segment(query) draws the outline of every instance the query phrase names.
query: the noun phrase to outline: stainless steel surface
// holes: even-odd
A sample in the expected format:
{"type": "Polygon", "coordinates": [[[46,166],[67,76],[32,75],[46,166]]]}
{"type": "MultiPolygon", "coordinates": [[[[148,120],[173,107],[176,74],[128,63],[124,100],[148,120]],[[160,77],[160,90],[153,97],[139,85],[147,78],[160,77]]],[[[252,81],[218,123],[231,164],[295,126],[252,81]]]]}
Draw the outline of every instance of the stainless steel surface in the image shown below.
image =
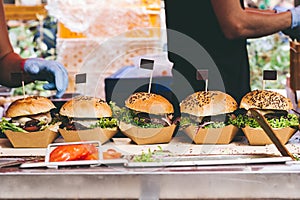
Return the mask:
{"type": "Polygon", "coordinates": [[[17,158],[0,158],[0,168],[11,166],[17,166],[25,162],[25,159],[17,158]]]}
{"type": "Polygon", "coordinates": [[[226,165],[251,164],[274,163],[284,163],[288,161],[292,161],[291,157],[282,157],[276,156],[276,157],[268,155],[258,154],[245,155],[202,155],[184,156],[164,157],[152,162],[138,162],[132,161],[123,163],[125,167],[157,167],[180,166],[209,166],[226,165]]]}
{"type": "MultiPolygon", "coordinates": [[[[120,165],[113,165],[93,167],[88,166],[72,167],[63,166],[57,169],[44,167],[32,169],[21,169],[16,167],[6,168],[0,168],[0,199],[148,199],[238,199],[300,199],[300,162],[289,161],[284,164],[280,163],[274,164],[261,163],[257,164],[224,165],[212,166],[171,166],[144,168],[127,168],[120,165]]],[[[228,145],[195,145],[184,135],[178,135],[168,144],[159,144],[164,150],[168,150],[176,154],[197,154],[201,153],[220,154],[259,153],[266,153],[280,155],[275,145],[257,146],[249,146],[241,141],[232,143],[228,145]]],[[[111,142],[103,145],[103,149],[113,148],[125,154],[138,154],[144,151],[157,149],[157,145],[115,144],[111,142]]],[[[45,156],[46,149],[12,149],[3,141],[0,151],[0,155],[15,155],[20,156],[40,155],[45,156]]],[[[298,140],[299,134],[286,146],[292,153],[300,154],[300,144],[298,140]]]]}
{"type": "Polygon", "coordinates": [[[116,166],[88,168],[35,169],[0,169],[0,185],[1,189],[0,198],[5,199],[11,198],[16,199],[81,199],[173,199],[231,199],[235,198],[260,199],[264,198],[273,199],[277,198],[286,199],[295,199],[300,198],[299,188],[300,184],[300,165],[292,163],[284,165],[248,165],[226,166],[183,167],[144,168],[130,169],[116,166]]]}

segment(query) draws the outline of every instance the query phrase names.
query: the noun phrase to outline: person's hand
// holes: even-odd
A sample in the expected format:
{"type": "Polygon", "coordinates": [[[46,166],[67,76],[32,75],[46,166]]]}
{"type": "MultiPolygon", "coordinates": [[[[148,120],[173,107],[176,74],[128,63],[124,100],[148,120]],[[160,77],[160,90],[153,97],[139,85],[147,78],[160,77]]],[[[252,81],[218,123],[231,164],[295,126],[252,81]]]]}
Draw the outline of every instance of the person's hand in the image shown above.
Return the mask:
{"type": "MultiPolygon", "coordinates": [[[[285,12],[289,10],[291,11],[292,15],[292,17],[293,21],[296,20],[298,20],[298,22],[294,21],[296,22],[292,22],[292,26],[295,24],[300,23],[299,19],[296,18],[300,18],[300,12],[299,7],[296,7],[291,9],[280,7],[274,7],[274,9],[276,12],[277,13],[285,12]]],[[[297,24],[297,26],[294,25],[296,27],[292,28],[292,27],[287,29],[282,31],[285,35],[289,36],[292,40],[297,39],[295,40],[300,40],[300,28],[297,24]]]]}
{"type": "Polygon", "coordinates": [[[33,79],[38,80],[47,81],[49,82],[42,87],[47,90],[52,90],[56,89],[57,91],[56,96],[54,97],[59,98],[63,95],[67,88],[68,84],[68,74],[64,66],[58,62],[57,61],[53,61],[36,58],[29,58],[25,60],[23,67],[24,71],[30,75],[33,79]]]}

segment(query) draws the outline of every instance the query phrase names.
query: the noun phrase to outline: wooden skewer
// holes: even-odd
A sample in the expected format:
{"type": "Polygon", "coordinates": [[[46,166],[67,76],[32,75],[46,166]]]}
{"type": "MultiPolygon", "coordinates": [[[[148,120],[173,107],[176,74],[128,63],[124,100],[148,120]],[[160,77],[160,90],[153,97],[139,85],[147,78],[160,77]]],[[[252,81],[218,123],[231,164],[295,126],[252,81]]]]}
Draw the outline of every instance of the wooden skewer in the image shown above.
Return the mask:
{"type": "Polygon", "coordinates": [[[25,87],[24,81],[22,81],[22,85],[23,95],[24,100],[26,96],[25,87]]]}
{"type": "Polygon", "coordinates": [[[264,116],[261,115],[257,109],[251,108],[253,109],[249,109],[249,110],[255,119],[263,129],[271,140],[275,145],[283,157],[284,156],[288,156],[292,158],[293,160],[297,160],[295,158],[288,150],[285,146],[285,145],[281,143],[281,142],[277,137],[268,123],[264,117],[264,116]]]}

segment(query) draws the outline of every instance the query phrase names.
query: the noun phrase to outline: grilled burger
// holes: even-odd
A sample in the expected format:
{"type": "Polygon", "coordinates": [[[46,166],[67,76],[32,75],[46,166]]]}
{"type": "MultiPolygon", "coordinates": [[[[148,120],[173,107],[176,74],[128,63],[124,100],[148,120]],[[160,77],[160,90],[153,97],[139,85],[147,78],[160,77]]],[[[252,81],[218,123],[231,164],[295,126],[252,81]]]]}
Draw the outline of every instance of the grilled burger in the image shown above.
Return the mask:
{"type": "Polygon", "coordinates": [[[238,105],[234,98],[227,94],[223,92],[219,91],[198,91],[186,97],[180,104],[181,115],[180,124],[181,129],[185,132],[193,139],[195,143],[229,143],[233,138],[238,129],[229,122],[235,118],[234,111],[237,111],[238,105]]]}
{"type": "Polygon", "coordinates": [[[107,102],[100,98],[91,97],[87,96],[78,96],[65,103],[61,108],[59,113],[62,117],[62,123],[61,128],[65,128],[67,130],[84,130],[98,127],[105,128],[110,128],[115,129],[117,126],[116,119],[112,119],[112,111],[110,107],[107,102]]]}
{"type": "Polygon", "coordinates": [[[40,131],[45,129],[51,124],[55,122],[52,117],[51,112],[52,109],[56,108],[54,104],[48,98],[40,96],[31,96],[19,99],[11,103],[6,112],[6,117],[10,118],[10,120],[2,119],[1,126],[1,130],[9,130],[21,132],[31,132],[40,131]]]}
{"type": "Polygon", "coordinates": [[[111,108],[106,101],[100,98],[93,97],[87,96],[77,96],[72,99],[64,104],[62,106],[59,112],[61,119],[62,123],[60,126],[59,132],[63,135],[64,139],[69,142],[87,140],[99,140],[103,143],[112,137],[118,130],[117,123],[117,119],[112,117],[112,112],[111,108]]]}
{"type": "Polygon", "coordinates": [[[271,127],[279,139],[282,143],[286,143],[289,139],[296,131],[299,125],[299,121],[297,115],[290,113],[293,107],[290,99],[285,97],[279,93],[273,91],[263,90],[255,90],[246,94],[242,99],[240,105],[241,111],[235,120],[232,121],[232,123],[241,128],[247,137],[250,144],[263,145],[272,143],[271,141],[264,132],[257,121],[251,116],[249,109],[253,108],[257,110],[264,116],[271,127]]]}
{"type": "Polygon", "coordinates": [[[180,108],[182,115],[180,122],[182,127],[193,125],[199,126],[199,128],[220,128],[228,125],[229,119],[231,119],[234,111],[238,108],[237,102],[229,95],[220,91],[200,91],[190,95],[180,103],[180,108]]]}
{"type": "Polygon", "coordinates": [[[176,125],[174,122],[174,110],[173,106],[167,99],[160,95],[154,93],[140,92],[136,92],[128,97],[128,98],[125,102],[125,108],[120,109],[117,115],[119,116],[120,124],[120,129],[124,134],[128,136],[132,139],[139,144],[162,143],[170,141],[175,129],[176,125]],[[159,135],[163,135],[162,137],[159,135]]]}
{"type": "Polygon", "coordinates": [[[241,101],[240,108],[244,110],[239,114],[234,122],[237,125],[242,128],[246,126],[249,126],[253,128],[257,128],[260,127],[254,118],[252,118],[251,113],[247,111],[252,108],[256,109],[266,118],[272,128],[297,127],[299,123],[296,115],[288,112],[293,109],[293,106],[290,99],[285,97],[279,93],[273,91],[263,90],[255,90],[246,94],[241,101]]]}

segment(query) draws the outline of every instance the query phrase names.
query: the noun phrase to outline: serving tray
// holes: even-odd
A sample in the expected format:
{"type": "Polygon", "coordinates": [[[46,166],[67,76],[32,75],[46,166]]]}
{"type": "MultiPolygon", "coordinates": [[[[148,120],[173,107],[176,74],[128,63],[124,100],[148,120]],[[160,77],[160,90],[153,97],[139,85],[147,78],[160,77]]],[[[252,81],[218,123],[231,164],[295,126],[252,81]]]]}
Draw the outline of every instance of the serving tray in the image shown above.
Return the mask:
{"type": "Polygon", "coordinates": [[[136,162],[131,159],[126,159],[129,161],[123,164],[126,167],[157,167],[180,166],[200,166],[230,165],[247,164],[280,163],[284,163],[288,161],[292,161],[291,157],[286,157],[276,156],[265,154],[252,154],[230,155],[216,155],[210,154],[206,155],[202,154],[203,155],[188,155],[174,156],[159,158],[155,161],[149,162],[136,162]]]}
{"type": "Polygon", "coordinates": [[[93,166],[108,165],[123,164],[128,161],[125,159],[103,159],[103,151],[101,143],[98,141],[87,141],[83,142],[77,142],[57,143],[49,144],[46,150],[45,162],[32,162],[24,163],[20,165],[20,168],[35,168],[39,167],[56,168],[70,166],[82,166],[87,165],[93,167],[93,166]],[[53,149],[58,146],[70,145],[74,145],[72,144],[91,144],[95,145],[98,150],[98,154],[99,160],[81,160],[71,161],[55,162],[51,162],[50,159],[50,154],[53,149]]]}
{"type": "Polygon", "coordinates": [[[282,164],[293,160],[289,157],[285,157],[277,156],[262,154],[252,154],[246,155],[182,155],[166,157],[158,159],[154,161],[146,162],[138,162],[134,161],[133,156],[125,156],[119,159],[98,160],[82,161],[53,162],[22,163],[19,168],[33,168],[40,167],[55,168],[71,166],[79,166],[88,165],[91,167],[95,167],[105,165],[116,165],[123,166],[129,168],[143,168],[156,167],[193,166],[206,166],[229,165],[254,164],[276,164],[274,163],[282,164]]]}
{"type": "Polygon", "coordinates": [[[155,153],[155,151],[151,151],[151,159],[146,160],[136,159],[139,155],[137,153],[132,155],[124,155],[120,158],[116,159],[103,159],[103,151],[104,147],[97,141],[89,141],[85,142],[73,142],[65,143],[49,144],[46,150],[45,162],[26,162],[20,165],[21,168],[31,168],[40,167],[55,168],[71,166],[82,166],[86,165],[94,167],[105,165],[117,165],[129,168],[150,167],[157,167],[180,166],[198,166],[221,165],[235,165],[254,164],[283,163],[287,162],[292,161],[292,157],[281,156],[276,154],[264,153],[249,153],[227,154],[212,154],[214,153],[206,154],[201,153],[193,154],[180,154],[172,153],[169,151],[159,151],[155,153]],[[83,144],[85,143],[94,144],[98,148],[99,158],[98,160],[84,160],[76,161],[54,162],[49,161],[50,154],[54,147],[61,145],[78,144],[83,144]]]}

